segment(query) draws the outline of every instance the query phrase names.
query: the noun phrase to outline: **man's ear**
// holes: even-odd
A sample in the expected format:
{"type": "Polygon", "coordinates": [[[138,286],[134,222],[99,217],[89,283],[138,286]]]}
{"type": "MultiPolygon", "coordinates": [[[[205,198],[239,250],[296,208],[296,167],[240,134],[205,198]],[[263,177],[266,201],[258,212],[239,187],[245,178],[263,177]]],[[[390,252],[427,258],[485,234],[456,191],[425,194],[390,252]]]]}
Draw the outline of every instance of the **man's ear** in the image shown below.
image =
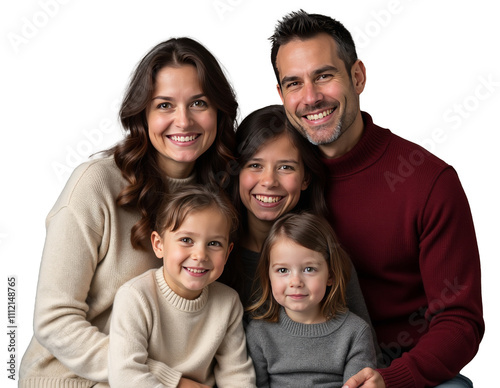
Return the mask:
{"type": "Polygon", "coordinates": [[[283,103],[284,103],[284,99],[282,93],[281,87],[280,84],[278,84],[276,85],[278,93],[282,102],[283,103]]]}
{"type": "Polygon", "coordinates": [[[160,235],[155,231],[153,231],[151,235],[151,243],[156,256],[160,259],[163,259],[164,255],[163,250],[163,241],[160,235]]]}
{"type": "Polygon", "coordinates": [[[366,82],[366,69],[362,61],[358,59],[353,65],[351,69],[351,77],[353,85],[354,88],[358,95],[359,95],[363,92],[366,82]]]}

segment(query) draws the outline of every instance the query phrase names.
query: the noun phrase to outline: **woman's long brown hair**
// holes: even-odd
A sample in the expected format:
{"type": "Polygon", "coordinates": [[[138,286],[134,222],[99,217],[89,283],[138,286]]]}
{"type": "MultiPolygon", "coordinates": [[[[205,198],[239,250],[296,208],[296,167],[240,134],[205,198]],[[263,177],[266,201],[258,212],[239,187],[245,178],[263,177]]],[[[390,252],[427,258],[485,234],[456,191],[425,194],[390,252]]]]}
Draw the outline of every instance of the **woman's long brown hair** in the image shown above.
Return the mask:
{"type": "Polygon", "coordinates": [[[234,92],[216,58],[201,44],[189,38],[171,38],[155,46],[141,61],[133,74],[120,109],[120,119],[126,134],[125,139],[105,153],[113,155],[116,163],[128,183],[118,196],[116,201],[119,206],[139,210],[142,218],[131,228],[131,245],[137,249],[146,249],[149,245],[149,237],[155,223],[155,215],[159,207],[162,195],[169,191],[164,175],[156,161],[156,151],[149,138],[146,109],[151,100],[155,85],[157,73],[166,66],[177,67],[190,64],[196,68],[201,86],[207,97],[217,110],[217,134],[214,143],[205,153],[198,158],[195,165],[197,183],[214,185],[224,189],[228,186],[231,175],[232,152],[235,142],[234,137],[235,123],[238,106],[234,92]]]}

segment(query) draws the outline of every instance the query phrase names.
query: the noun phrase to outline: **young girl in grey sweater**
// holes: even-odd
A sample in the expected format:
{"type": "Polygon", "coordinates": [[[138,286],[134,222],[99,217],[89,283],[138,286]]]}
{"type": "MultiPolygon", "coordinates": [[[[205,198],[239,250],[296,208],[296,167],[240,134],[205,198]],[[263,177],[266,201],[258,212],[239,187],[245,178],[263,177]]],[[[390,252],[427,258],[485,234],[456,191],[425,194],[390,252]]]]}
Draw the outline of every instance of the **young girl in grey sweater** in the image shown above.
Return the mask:
{"type": "Polygon", "coordinates": [[[342,250],[330,225],[323,218],[307,213],[285,215],[274,224],[264,244],[259,262],[258,275],[260,279],[259,300],[248,309],[252,318],[247,328],[248,349],[255,366],[258,387],[340,387],[350,377],[365,367],[376,367],[376,355],[370,327],[365,321],[347,310],[345,298],[350,266],[347,254],[342,250]]]}

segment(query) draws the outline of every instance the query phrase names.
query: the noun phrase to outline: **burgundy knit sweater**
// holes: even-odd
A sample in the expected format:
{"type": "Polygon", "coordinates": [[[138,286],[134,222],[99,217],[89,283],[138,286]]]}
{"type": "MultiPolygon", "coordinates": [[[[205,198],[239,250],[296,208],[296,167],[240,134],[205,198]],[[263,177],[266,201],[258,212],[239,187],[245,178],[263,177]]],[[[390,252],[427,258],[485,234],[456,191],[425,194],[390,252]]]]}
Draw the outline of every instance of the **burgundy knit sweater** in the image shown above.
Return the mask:
{"type": "Polygon", "coordinates": [[[484,322],[482,316],[481,281],[479,255],[470,208],[457,174],[453,168],[421,147],[395,135],[388,130],[374,125],[370,115],[363,112],[364,130],[363,136],[353,149],[338,159],[323,159],[329,170],[327,199],[332,224],[357,269],[360,283],[384,356],[387,367],[379,369],[388,387],[415,387],[434,386],[455,376],[475,355],[484,332],[484,322]]]}

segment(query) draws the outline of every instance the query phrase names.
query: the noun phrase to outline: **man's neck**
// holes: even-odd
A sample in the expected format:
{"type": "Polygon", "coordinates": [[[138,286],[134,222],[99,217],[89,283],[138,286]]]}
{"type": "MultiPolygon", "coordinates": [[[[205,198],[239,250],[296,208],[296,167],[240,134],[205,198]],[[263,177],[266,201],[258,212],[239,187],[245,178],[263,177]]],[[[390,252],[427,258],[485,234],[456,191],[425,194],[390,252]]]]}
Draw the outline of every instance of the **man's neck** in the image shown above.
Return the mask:
{"type": "Polygon", "coordinates": [[[354,122],[351,125],[346,131],[342,133],[340,137],[335,141],[329,144],[321,145],[319,146],[320,150],[324,157],[331,159],[339,158],[347,153],[358,143],[362,136],[364,129],[364,125],[362,117],[360,111],[359,111],[354,122]]]}

